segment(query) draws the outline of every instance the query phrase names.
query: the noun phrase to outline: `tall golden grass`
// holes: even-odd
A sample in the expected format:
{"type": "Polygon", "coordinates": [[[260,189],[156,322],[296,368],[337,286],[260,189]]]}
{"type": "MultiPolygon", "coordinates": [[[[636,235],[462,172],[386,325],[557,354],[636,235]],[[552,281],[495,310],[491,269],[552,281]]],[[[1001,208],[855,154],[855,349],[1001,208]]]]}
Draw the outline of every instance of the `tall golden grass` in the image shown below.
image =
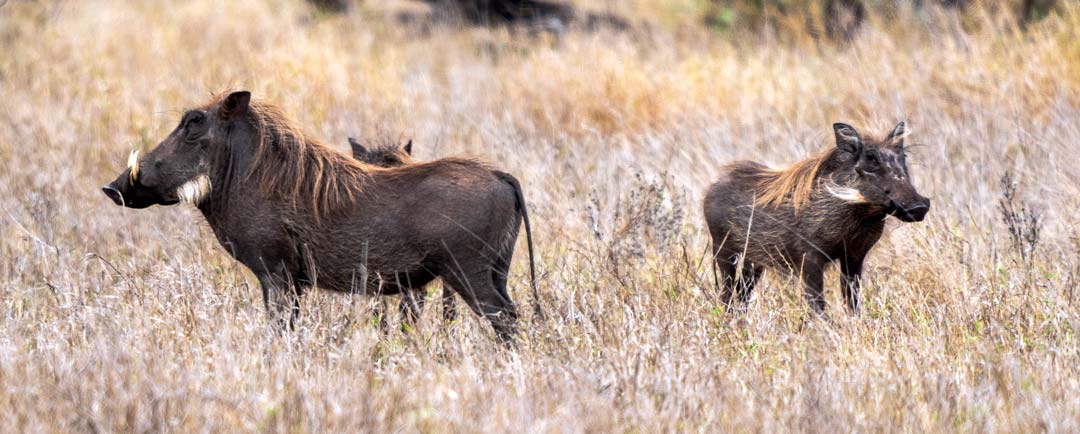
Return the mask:
{"type": "MultiPolygon", "coordinates": [[[[10,1],[0,7],[0,422],[4,432],[1069,432],[1080,431],[1080,294],[1080,169],[1080,11],[1074,2],[1023,32],[987,14],[905,9],[890,17],[877,16],[849,46],[717,31],[700,25],[701,2],[616,0],[583,5],[618,10],[639,23],[634,30],[531,37],[502,30],[399,24],[395,11],[416,6],[369,1],[347,16],[323,16],[297,0],[141,1],[10,1]],[[346,136],[413,136],[421,160],[463,153],[489,160],[522,179],[536,231],[546,322],[525,317],[520,345],[501,350],[487,325],[470,314],[447,326],[433,304],[414,331],[380,327],[371,315],[379,300],[316,292],[305,298],[299,330],[285,338],[268,336],[257,282],[221,249],[195,209],[179,206],[138,211],[116,208],[98,190],[120,170],[130,149],[151,147],[173,128],[183,110],[226,88],[243,88],[284,107],[309,132],[347,151],[346,136]],[[935,201],[926,223],[905,225],[894,222],[869,259],[862,316],[850,316],[840,307],[835,274],[827,276],[830,320],[814,319],[794,282],[770,272],[743,313],[725,311],[712,288],[699,200],[723,164],[738,158],[785,164],[831,144],[831,122],[844,121],[879,134],[903,117],[913,129],[912,171],[919,189],[935,201]],[[1014,204],[1042,212],[1041,237],[1034,255],[1021,257],[1000,210],[1005,172],[1019,185],[1014,204]]],[[[528,304],[524,251],[520,250],[511,275],[512,297],[528,304]]]]}

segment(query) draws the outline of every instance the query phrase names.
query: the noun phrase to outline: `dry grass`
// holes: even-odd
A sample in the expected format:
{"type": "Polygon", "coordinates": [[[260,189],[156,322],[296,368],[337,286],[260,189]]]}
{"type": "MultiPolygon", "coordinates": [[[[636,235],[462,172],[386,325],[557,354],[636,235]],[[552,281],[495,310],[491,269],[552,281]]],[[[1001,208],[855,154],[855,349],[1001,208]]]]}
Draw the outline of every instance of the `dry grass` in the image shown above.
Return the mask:
{"type": "MultiPolygon", "coordinates": [[[[628,34],[571,34],[561,40],[516,38],[497,30],[435,28],[429,34],[392,22],[394,5],[366,5],[349,17],[319,17],[299,0],[244,0],[232,2],[11,1],[0,8],[0,345],[0,425],[8,432],[911,432],[1075,432],[1080,430],[1080,301],[1076,290],[1080,276],[1080,177],[1074,165],[1080,152],[1080,14],[1076,5],[1022,33],[987,17],[979,27],[937,11],[881,19],[850,48],[719,35],[693,24],[697,2],[615,1],[634,17],[657,17],[649,29],[628,34]],[[184,206],[137,211],[115,208],[97,189],[120,169],[130,148],[151,146],[173,128],[182,110],[227,87],[245,88],[286,108],[308,131],[346,150],[346,136],[412,135],[420,159],[465,153],[486,158],[522,178],[536,228],[548,323],[525,319],[520,347],[501,351],[474,314],[445,327],[434,305],[414,333],[380,329],[371,318],[372,300],[318,292],[306,299],[301,329],[290,338],[268,339],[256,281],[220,248],[196,211],[184,206]],[[843,120],[879,133],[903,116],[914,129],[916,181],[935,204],[926,223],[895,224],[870,257],[864,315],[852,318],[840,308],[835,274],[828,277],[831,321],[811,320],[796,285],[771,273],[745,313],[727,313],[715,303],[703,257],[707,243],[699,205],[704,189],[725,161],[746,158],[784,164],[830,143],[832,122],[843,120]],[[1044,213],[1040,244],[1028,260],[1021,259],[1000,214],[1001,178],[1008,170],[1021,185],[1015,197],[1044,213]]],[[[528,302],[522,249],[510,281],[515,300],[528,302]]]]}

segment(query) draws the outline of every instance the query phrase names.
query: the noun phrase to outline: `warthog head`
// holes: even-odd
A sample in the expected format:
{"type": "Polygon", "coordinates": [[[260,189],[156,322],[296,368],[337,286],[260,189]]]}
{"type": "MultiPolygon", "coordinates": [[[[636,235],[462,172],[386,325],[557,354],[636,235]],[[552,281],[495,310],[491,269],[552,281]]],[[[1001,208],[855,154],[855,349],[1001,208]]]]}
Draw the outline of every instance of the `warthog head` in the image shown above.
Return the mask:
{"type": "Polygon", "coordinates": [[[832,195],[848,202],[873,205],[884,208],[887,214],[895,216],[904,222],[916,222],[924,219],[930,207],[930,200],[917,192],[911,182],[903,143],[908,132],[904,122],[900,122],[883,141],[864,140],[852,126],[842,123],[834,124],[836,144],[844,158],[839,159],[841,166],[834,173],[834,184],[827,187],[832,195]]]}
{"type": "Polygon", "coordinates": [[[353,157],[363,162],[377,166],[386,168],[402,166],[415,163],[411,155],[412,141],[411,139],[403,146],[392,144],[370,147],[366,147],[355,139],[350,137],[348,139],[352,152],[353,157]]]}
{"type": "Polygon", "coordinates": [[[129,155],[126,169],[113,181],[102,188],[103,192],[118,205],[134,208],[144,208],[154,205],[171,205],[181,202],[198,204],[208,197],[213,187],[210,173],[215,152],[226,150],[227,139],[237,120],[249,109],[250,92],[242,91],[229,94],[221,103],[186,112],[177,127],[159,144],[143,156],[136,150],[129,155]]]}

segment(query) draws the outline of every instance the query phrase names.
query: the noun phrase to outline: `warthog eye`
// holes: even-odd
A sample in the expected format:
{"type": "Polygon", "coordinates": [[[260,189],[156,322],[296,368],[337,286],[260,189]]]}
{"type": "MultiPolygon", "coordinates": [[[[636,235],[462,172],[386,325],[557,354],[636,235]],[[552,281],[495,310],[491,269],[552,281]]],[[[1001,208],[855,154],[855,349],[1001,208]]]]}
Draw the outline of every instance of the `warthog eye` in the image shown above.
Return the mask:
{"type": "Polygon", "coordinates": [[[201,125],[205,119],[205,115],[202,113],[197,111],[193,111],[188,114],[184,124],[185,127],[189,127],[201,125]]]}
{"type": "Polygon", "coordinates": [[[876,172],[881,168],[880,160],[878,156],[875,152],[868,152],[865,157],[865,161],[864,164],[860,164],[860,169],[864,172],[876,172]]]}

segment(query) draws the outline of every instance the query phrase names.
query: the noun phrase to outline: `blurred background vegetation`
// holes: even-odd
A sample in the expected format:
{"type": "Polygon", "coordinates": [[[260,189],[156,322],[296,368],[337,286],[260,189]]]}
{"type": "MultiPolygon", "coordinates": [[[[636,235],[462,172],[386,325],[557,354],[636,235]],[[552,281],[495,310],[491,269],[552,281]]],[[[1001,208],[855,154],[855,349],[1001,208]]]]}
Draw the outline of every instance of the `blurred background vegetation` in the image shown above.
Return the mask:
{"type": "MultiPolygon", "coordinates": [[[[1022,29],[1029,23],[1044,18],[1058,7],[1058,0],[691,0],[684,7],[696,9],[702,23],[718,32],[745,31],[786,39],[823,39],[845,42],[853,39],[864,25],[887,25],[896,16],[938,14],[943,9],[955,12],[960,22],[970,30],[990,22],[1002,26],[1010,25],[1022,29]]],[[[553,27],[561,30],[576,20],[591,28],[603,23],[624,29],[628,22],[618,15],[618,8],[607,4],[607,14],[581,13],[569,2],[553,0],[423,0],[437,15],[457,18],[467,23],[481,25],[521,24],[553,27]]],[[[322,10],[331,13],[347,12],[353,9],[353,0],[308,0],[322,10]]]]}
{"type": "Polygon", "coordinates": [[[942,8],[956,13],[958,19],[970,29],[990,22],[1000,25],[1013,25],[1021,29],[1029,22],[1043,18],[1056,8],[1057,0],[822,0],[707,0],[702,12],[704,23],[722,31],[737,29],[765,32],[788,38],[827,38],[834,41],[849,41],[855,37],[862,26],[876,24],[880,27],[888,28],[892,18],[905,15],[924,15],[940,13],[942,8]]]}

